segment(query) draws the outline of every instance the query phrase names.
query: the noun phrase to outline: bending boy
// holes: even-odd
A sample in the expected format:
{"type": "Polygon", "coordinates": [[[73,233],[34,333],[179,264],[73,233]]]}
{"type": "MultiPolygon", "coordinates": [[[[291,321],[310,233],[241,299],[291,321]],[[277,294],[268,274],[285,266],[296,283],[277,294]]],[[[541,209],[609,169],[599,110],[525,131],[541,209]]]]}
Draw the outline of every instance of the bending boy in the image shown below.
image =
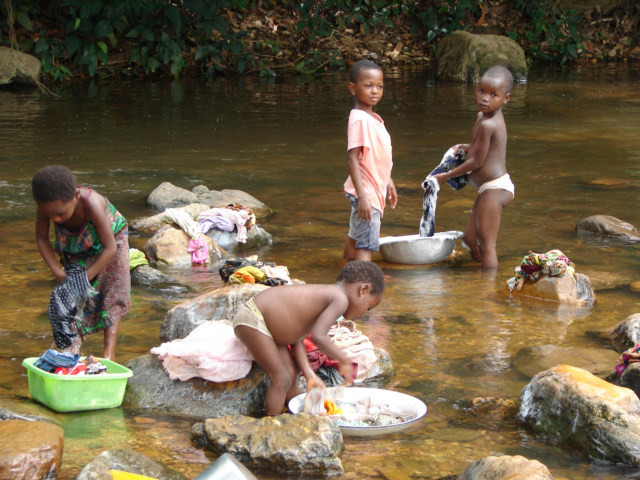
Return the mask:
{"type": "Polygon", "coordinates": [[[502,210],[514,199],[514,186],[506,169],[507,131],[501,107],[509,101],[513,84],[513,76],[507,68],[500,66],[493,66],[487,70],[481,78],[476,91],[476,102],[479,110],[472,132],[471,144],[454,145],[455,152],[462,147],[466,153],[465,162],[448,172],[434,176],[440,184],[449,179],[468,173],[470,182],[478,188],[478,196],[473,206],[465,228],[464,241],[469,248],[473,258],[481,263],[483,268],[494,269],[498,267],[496,244],[501,221],[502,210]]]}
{"type": "Polygon", "coordinates": [[[339,362],[339,371],[344,376],[346,386],[353,382],[353,366],[350,359],[335,345],[327,334],[332,324],[342,317],[356,319],[379,304],[385,287],[383,274],[380,268],[372,262],[362,261],[348,262],[339,274],[334,285],[305,284],[276,286],[260,292],[239,310],[233,321],[236,336],[246,345],[256,361],[268,375],[270,382],[266,397],[266,415],[277,415],[282,413],[286,403],[299,393],[297,382],[300,371],[307,379],[307,392],[314,386],[324,386],[311,367],[303,341],[310,332],[311,339],[326,355],[339,362]]]}

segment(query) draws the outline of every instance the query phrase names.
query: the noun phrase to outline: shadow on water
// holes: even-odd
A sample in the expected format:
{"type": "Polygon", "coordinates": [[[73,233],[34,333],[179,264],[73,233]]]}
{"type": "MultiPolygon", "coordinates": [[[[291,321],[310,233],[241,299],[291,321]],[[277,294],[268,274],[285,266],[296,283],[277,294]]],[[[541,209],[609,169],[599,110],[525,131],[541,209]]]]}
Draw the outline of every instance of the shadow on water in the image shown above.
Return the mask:
{"type": "MultiPolygon", "coordinates": [[[[530,378],[513,367],[521,349],[545,345],[606,351],[612,348],[599,334],[638,310],[639,298],[628,286],[637,279],[639,247],[575,236],[575,223],[592,214],[607,214],[640,226],[640,174],[638,66],[534,70],[525,85],[517,85],[504,111],[509,135],[508,167],[517,189],[515,199],[504,212],[498,245],[500,268],[494,275],[483,274],[460,247],[452,260],[433,266],[403,266],[377,260],[389,278],[382,303],[357,323],[376,345],[391,353],[397,375],[378,386],[416,395],[430,407],[425,419],[408,432],[372,439],[345,438],[344,478],[439,478],[460,473],[470,462],[491,454],[518,454],[544,462],[556,478],[609,480],[640,478],[636,472],[620,467],[594,466],[579,452],[541,442],[514,422],[519,394],[530,378]],[[504,284],[528,250],[544,251],[560,248],[597,287],[598,302],[590,308],[511,298],[504,284]]],[[[54,282],[34,243],[34,209],[29,179],[40,166],[57,162],[70,166],[81,182],[102,192],[130,219],[154,214],[146,205],[147,195],[164,180],[187,189],[203,184],[215,190],[229,188],[247,191],[277,211],[274,216],[258,221],[274,237],[274,243],[246,253],[287,266],[293,277],[309,282],[333,283],[340,268],[349,206],[341,191],[347,173],[345,158],[346,124],[351,101],[346,89],[344,72],[312,79],[255,79],[113,84],[83,83],[62,89],[58,99],[30,91],[0,92],[0,272],[0,396],[3,406],[24,413],[41,413],[64,426],[66,439],[62,480],[74,478],[80,467],[104,449],[134,448],[194,478],[212,458],[189,443],[189,420],[115,410],[59,415],[28,400],[28,385],[21,359],[39,355],[53,344],[45,310],[54,282]]],[[[468,141],[476,113],[472,86],[435,83],[428,72],[417,69],[393,69],[385,78],[385,95],[379,107],[394,144],[394,178],[400,193],[398,208],[384,212],[382,235],[416,234],[422,212],[421,182],[451,144],[468,141]]],[[[221,285],[216,263],[204,268],[166,270],[190,288],[156,291],[134,285],[131,311],[121,326],[118,353],[120,363],[144,354],[160,343],[159,330],[166,311],[179,302],[221,285]]],[[[476,193],[471,187],[455,192],[443,188],[439,197],[435,231],[462,230],[476,193]]],[[[86,353],[101,349],[101,335],[87,337],[86,353]]],[[[147,237],[132,233],[131,244],[141,249],[147,237]]]]}

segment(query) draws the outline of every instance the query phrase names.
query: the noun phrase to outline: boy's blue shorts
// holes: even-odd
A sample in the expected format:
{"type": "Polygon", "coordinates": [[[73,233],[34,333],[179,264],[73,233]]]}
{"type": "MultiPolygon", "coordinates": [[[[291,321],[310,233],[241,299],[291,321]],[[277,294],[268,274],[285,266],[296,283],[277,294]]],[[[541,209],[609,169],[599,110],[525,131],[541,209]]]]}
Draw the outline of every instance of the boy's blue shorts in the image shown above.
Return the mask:
{"type": "Polygon", "coordinates": [[[379,241],[381,222],[381,212],[376,209],[372,208],[372,216],[371,221],[365,221],[360,218],[358,214],[358,198],[350,194],[344,193],[351,203],[352,208],[350,217],[348,237],[356,241],[354,248],[368,250],[374,252],[379,251],[379,241]]]}

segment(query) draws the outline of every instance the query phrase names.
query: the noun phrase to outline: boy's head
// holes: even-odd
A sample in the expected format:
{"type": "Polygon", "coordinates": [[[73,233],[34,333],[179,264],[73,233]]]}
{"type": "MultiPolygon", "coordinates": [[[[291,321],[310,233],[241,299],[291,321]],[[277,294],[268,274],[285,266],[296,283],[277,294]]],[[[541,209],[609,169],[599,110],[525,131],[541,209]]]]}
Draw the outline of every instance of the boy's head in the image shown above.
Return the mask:
{"type": "Polygon", "coordinates": [[[510,71],[506,68],[502,66],[492,66],[481,76],[476,92],[476,102],[479,109],[484,115],[493,115],[493,113],[501,109],[503,105],[509,101],[511,96],[511,90],[513,86],[513,77],[510,71]]]}
{"type": "Polygon", "coordinates": [[[349,73],[349,81],[354,84],[358,82],[361,72],[368,70],[376,70],[382,73],[382,68],[374,62],[366,60],[361,60],[354,63],[351,67],[349,73]]]}
{"type": "Polygon", "coordinates": [[[36,202],[46,203],[56,201],[69,201],[73,199],[76,193],[76,180],[74,176],[68,168],[62,165],[53,165],[44,167],[37,171],[32,180],[32,191],[33,197],[36,202]]]}
{"type": "Polygon", "coordinates": [[[383,73],[381,67],[370,61],[362,60],[357,62],[351,67],[349,77],[348,87],[351,93],[355,97],[356,108],[372,113],[372,109],[381,99],[383,95],[383,73]]]}
{"type": "Polygon", "coordinates": [[[496,65],[489,68],[482,76],[481,81],[483,79],[504,85],[506,93],[510,93],[513,87],[514,81],[513,76],[509,69],[503,66],[496,65]]]}
{"type": "Polygon", "coordinates": [[[379,267],[374,263],[367,261],[359,261],[357,260],[347,263],[340,272],[337,278],[337,283],[341,283],[344,289],[350,304],[344,313],[344,317],[348,319],[356,319],[380,303],[385,286],[384,275],[379,267]]]}

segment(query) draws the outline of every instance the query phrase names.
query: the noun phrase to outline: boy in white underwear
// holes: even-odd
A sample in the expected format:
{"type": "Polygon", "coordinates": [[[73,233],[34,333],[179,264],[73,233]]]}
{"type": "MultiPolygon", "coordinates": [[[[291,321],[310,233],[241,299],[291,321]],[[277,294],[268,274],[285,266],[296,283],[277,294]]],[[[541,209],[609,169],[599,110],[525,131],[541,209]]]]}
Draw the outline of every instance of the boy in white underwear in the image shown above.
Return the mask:
{"type": "Polygon", "coordinates": [[[316,375],[309,362],[303,340],[310,334],[312,342],[325,354],[339,363],[339,371],[345,379],[345,386],[353,383],[353,364],[343,351],[335,345],[327,334],[331,326],[342,317],[355,320],[380,303],[385,286],[384,274],[380,268],[372,262],[355,260],[346,264],[337,277],[336,283],[328,285],[308,284],[282,285],[269,288],[259,293],[238,311],[233,321],[235,334],[247,347],[256,361],[269,377],[270,383],[266,396],[266,415],[280,415],[286,403],[298,393],[298,377],[301,372],[307,380],[307,392],[315,386],[324,387],[324,383],[316,375]]]}
{"type": "Polygon", "coordinates": [[[446,173],[434,175],[440,184],[451,178],[467,174],[471,183],[478,188],[478,196],[474,204],[466,225],[463,240],[470,250],[472,257],[481,263],[482,268],[495,270],[498,266],[496,246],[501,220],[502,211],[514,198],[514,186],[506,169],[507,131],[501,107],[509,101],[513,84],[513,76],[507,68],[500,66],[493,66],[484,73],[479,82],[476,92],[476,102],[479,110],[472,132],[471,143],[453,146],[455,152],[462,147],[466,153],[465,162],[446,173]]]}

